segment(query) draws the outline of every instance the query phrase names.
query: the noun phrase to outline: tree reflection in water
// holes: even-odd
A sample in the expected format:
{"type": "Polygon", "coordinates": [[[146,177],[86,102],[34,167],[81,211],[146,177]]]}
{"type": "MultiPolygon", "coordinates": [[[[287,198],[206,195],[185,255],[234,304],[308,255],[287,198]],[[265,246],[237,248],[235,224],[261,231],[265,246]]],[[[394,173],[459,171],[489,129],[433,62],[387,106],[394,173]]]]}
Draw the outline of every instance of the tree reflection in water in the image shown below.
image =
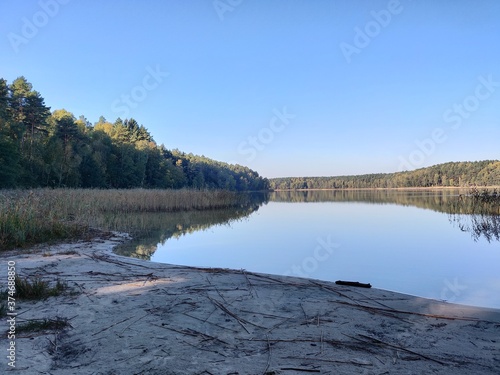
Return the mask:
{"type": "Polygon", "coordinates": [[[500,194],[493,192],[485,192],[460,190],[419,190],[409,191],[387,190],[329,190],[327,191],[279,191],[270,193],[246,194],[244,202],[240,206],[228,209],[164,213],[150,213],[121,215],[112,215],[105,219],[102,226],[108,229],[129,232],[135,239],[118,247],[115,251],[120,254],[149,260],[157,249],[158,244],[163,244],[170,238],[178,238],[193,232],[206,230],[214,226],[229,225],[234,222],[244,220],[262,205],[271,202],[287,203],[336,202],[359,202],[377,205],[395,204],[403,206],[411,206],[447,214],[451,223],[463,231],[470,232],[475,242],[483,237],[489,242],[500,241],[500,194]]]}
{"type": "Polygon", "coordinates": [[[455,201],[451,203],[450,207],[449,220],[461,230],[470,233],[474,241],[479,241],[482,236],[489,242],[496,241],[500,241],[500,195],[496,190],[490,191],[485,190],[481,192],[476,188],[472,188],[468,195],[459,195],[455,201]]]}
{"type": "Polygon", "coordinates": [[[239,206],[230,208],[207,210],[196,210],[176,212],[144,213],[121,215],[111,215],[105,219],[102,226],[108,229],[131,233],[133,239],[115,248],[115,252],[121,255],[150,260],[160,244],[164,244],[169,238],[178,238],[197,231],[203,231],[215,226],[226,225],[246,219],[249,215],[258,210],[261,205],[268,203],[268,194],[262,193],[247,193],[242,196],[242,202],[239,206]]]}

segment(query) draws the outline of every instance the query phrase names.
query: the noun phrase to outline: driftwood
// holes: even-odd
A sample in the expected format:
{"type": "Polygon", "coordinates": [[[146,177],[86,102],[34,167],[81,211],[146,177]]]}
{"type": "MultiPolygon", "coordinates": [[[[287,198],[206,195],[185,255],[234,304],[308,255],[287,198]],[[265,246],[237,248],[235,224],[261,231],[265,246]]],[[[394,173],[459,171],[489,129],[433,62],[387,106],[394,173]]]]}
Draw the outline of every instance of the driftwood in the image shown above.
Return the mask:
{"type": "Polygon", "coordinates": [[[403,347],[398,345],[391,344],[369,336],[361,334],[358,334],[358,336],[372,341],[365,341],[355,337],[344,334],[343,335],[355,340],[357,340],[361,342],[378,344],[396,349],[402,351],[415,355],[424,359],[426,359],[437,363],[441,365],[451,365],[448,363],[446,363],[436,359],[416,352],[403,347]]]}
{"type": "Polygon", "coordinates": [[[345,281],[339,280],[335,282],[335,284],[340,285],[350,286],[366,288],[370,288],[372,287],[371,284],[367,283],[354,282],[350,281],[345,281]]]}

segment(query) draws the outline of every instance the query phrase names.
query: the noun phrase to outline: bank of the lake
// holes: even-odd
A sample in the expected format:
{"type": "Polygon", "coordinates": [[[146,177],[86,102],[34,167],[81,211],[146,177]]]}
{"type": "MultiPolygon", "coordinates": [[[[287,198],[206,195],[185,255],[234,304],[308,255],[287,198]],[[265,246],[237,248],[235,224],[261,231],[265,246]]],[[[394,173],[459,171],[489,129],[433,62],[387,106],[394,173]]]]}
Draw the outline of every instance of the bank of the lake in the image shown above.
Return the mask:
{"type": "MultiPolygon", "coordinates": [[[[207,269],[161,264],[118,256],[111,251],[114,246],[126,240],[127,236],[115,233],[106,237],[66,244],[38,246],[30,250],[2,252],[2,263],[15,262],[17,275],[32,280],[37,277],[54,283],[56,279],[68,286],[62,295],[39,301],[16,300],[17,325],[37,319],[60,319],[70,323],[65,329],[17,333],[15,341],[16,368],[24,374],[182,374],[291,374],[305,372],[354,374],[383,373],[497,374],[500,368],[500,310],[461,306],[380,290],[340,286],[330,282],[217,268],[207,269]]],[[[7,272],[3,267],[0,287],[6,288],[7,272]]],[[[0,339],[0,347],[7,349],[9,344],[5,336],[0,339]]],[[[8,369],[4,358],[3,369],[8,369]]]]}

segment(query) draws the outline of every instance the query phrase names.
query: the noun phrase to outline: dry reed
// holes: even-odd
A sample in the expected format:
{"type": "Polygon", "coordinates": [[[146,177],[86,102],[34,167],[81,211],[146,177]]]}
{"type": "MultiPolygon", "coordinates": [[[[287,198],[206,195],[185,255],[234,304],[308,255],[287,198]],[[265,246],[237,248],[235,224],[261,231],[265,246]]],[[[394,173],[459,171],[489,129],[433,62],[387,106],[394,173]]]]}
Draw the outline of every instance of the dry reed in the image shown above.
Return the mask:
{"type": "Polygon", "coordinates": [[[241,205],[241,196],[237,193],[219,190],[209,191],[184,189],[178,190],[150,190],[142,189],[120,190],[58,189],[37,189],[33,190],[8,190],[0,191],[0,250],[54,240],[83,236],[92,227],[100,223],[99,218],[105,213],[122,214],[144,212],[171,212],[187,210],[202,210],[232,207],[241,205]]]}

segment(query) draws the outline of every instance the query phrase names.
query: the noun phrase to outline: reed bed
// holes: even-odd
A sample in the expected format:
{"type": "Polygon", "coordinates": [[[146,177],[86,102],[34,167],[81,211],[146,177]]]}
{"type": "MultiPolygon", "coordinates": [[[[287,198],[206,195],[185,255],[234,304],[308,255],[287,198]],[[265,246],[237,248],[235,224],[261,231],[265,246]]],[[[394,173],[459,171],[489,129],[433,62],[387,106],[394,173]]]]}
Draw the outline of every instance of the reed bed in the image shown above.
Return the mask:
{"type": "Polygon", "coordinates": [[[178,190],[151,190],[141,189],[119,190],[63,189],[36,189],[34,190],[8,190],[0,191],[0,250],[55,240],[80,237],[102,224],[104,215],[109,214],[117,215],[122,214],[146,212],[172,212],[192,210],[207,210],[239,206],[243,203],[239,193],[219,190],[209,191],[184,189],[178,190]]]}
{"type": "Polygon", "coordinates": [[[500,216],[500,193],[495,189],[491,190],[485,189],[481,191],[478,188],[474,187],[469,189],[468,193],[459,195],[457,199],[452,200],[449,205],[449,213],[452,214],[487,215],[500,216]]]}
{"type": "Polygon", "coordinates": [[[471,233],[472,238],[476,241],[483,237],[489,242],[496,241],[500,241],[500,193],[495,189],[493,190],[485,189],[481,191],[476,187],[474,187],[469,190],[468,194],[459,196],[451,205],[449,217],[450,222],[458,226],[462,231],[471,233]]]}

